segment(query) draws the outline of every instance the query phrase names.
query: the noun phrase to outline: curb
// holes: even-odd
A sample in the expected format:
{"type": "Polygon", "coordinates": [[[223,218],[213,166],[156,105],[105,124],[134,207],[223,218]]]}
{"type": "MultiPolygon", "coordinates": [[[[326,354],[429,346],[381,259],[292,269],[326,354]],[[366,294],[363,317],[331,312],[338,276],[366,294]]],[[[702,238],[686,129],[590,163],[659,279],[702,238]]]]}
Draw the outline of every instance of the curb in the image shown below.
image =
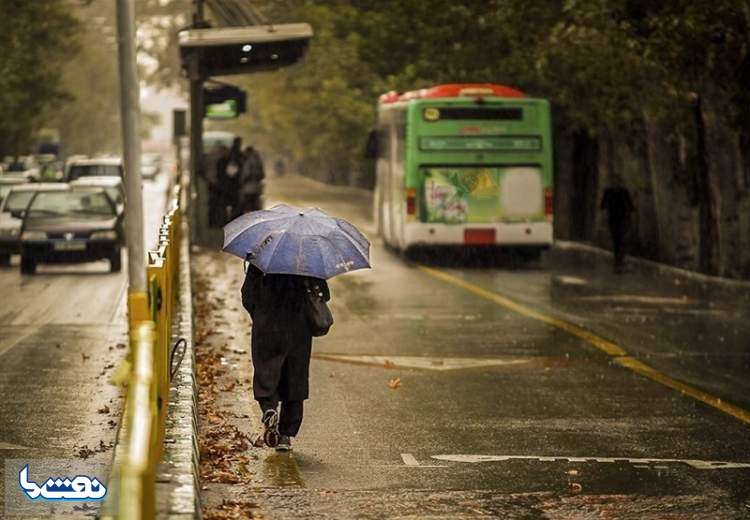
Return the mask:
{"type": "Polygon", "coordinates": [[[156,473],[156,509],[158,518],[181,519],[201,519],[198,434],[197,427],[197,386],[194,369],[195,364],[189,234],[187,222],[183,222],[180,258],[179,284],[180,288],[178,312],[175,314],[172,329],[171,346],[182,337],[186,340],[185,353],[171,384],[169,402],[167,414],[164,452],[156,473]]]}
{"type": "MultiPolygon", "coordinates": [[[[655,277],[671,276],[677,281],[688,284],[698,284],[707,289],[719,289],[734,292],[746,296],[750,293],[750,281],[732,279],[708,275],[637,257],[626,256],[625,265],[632,270],[647,275],[655,277]]],[[[613,259],[612,252],[589,244],[562,240],[555,240],[549,254],[554,258],[565,258],[576,261],[585,265],[611,264],[613,259]]]]}

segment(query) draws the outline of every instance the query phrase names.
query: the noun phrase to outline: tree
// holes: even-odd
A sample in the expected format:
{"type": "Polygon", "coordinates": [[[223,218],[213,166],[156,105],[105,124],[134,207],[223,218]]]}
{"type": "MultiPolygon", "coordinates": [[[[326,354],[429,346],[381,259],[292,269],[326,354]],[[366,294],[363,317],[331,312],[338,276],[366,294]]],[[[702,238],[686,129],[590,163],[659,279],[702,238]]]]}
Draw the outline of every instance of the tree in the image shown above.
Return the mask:
{"type": "Polygon", "coordinates": [[[49,109],[69,99],[69,95],[64,89],[61,77],[66,61],[77,49],[76,33],[80,28],[78,20],[71,14],[68,3],[61,0],[33,1],[20,0],[3,0],[4,15],[0,17],[0,54],[3,58],[0,62],[0,115],[0,151],[4,154],[16,154],[28,152],[32,145],[35,132],[42,126],[49,109]]]}

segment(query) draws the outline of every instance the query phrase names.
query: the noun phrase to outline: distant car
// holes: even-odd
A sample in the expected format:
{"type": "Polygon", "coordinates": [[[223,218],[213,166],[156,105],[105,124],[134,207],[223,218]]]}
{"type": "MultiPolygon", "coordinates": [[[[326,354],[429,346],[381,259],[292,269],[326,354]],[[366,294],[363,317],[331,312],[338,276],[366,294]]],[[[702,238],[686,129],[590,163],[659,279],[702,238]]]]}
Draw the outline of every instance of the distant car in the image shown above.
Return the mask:
{"type": "Polygon", "coordinates": [[[110,176],[124,178],[124,170],[121,159],[109,157],[103,158],[90,158],[68,161],[66,167],[65,180],[69,182],[84,177],[93,177],[110,176]]]}
{"type": "Polygon", "coordinates": [[[40,176],[40,168],[38,163],[33,156],[20,156],[13,158],[6,158],[5,174],[13,174],[23,176],[30,182],[35,182],[39,180],[40,176]]]}
{"type": "Polygon", "coordinates": [[[111,273],[121,271],[121,250],[123,242],[123,215],[119,214],[115,205],[103,188],[91,187],[79,187],[61,191],[40,191],[34,195],[23,215],[24,219],[21,231],[21,274],[34,274],[39,263],[59,263],[84,262],[109,259],[111,273]]]}
{"type": "MultiPolygon", "coordinates": [[[[22,215],[25,211],[34,194],[42,190],[53,190],[57,191],[69,189],[68,185],[57,183],[26,183],[24,178],[14,180],[22,180],[21,184],[12,185],[0,204],[0,265],[10,265],[10,255],[20,253],[20,234],[23,221],[22,215]]],[[[4,186],[0,180],[0,190],[4,186]]]]}
{"type": "Polygon", "coordinates": [[[125,194],[122,179],[114,176],[108,177],[94,176],[96,177],[81,177],[69,183],[71,188],[75,189],[79,187],[98,187],[103,188],[115,205],[119,214],[123,213],[125,206],[125,194]]]}
{"type": "Polygon", "coordinates": [[[141,162],[141,173],[144,178],[148,179],[152,179],[160,173],[162,164],[162,160],[161,155],[154,153],[146,153],[142,155],[141,162]]]}

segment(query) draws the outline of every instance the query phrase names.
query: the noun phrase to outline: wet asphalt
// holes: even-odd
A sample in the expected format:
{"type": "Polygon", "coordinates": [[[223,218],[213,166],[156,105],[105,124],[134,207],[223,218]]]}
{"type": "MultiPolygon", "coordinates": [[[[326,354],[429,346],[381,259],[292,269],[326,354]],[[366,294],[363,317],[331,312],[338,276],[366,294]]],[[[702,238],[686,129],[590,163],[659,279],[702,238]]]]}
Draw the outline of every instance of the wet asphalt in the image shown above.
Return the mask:
{"type": "MultiPolygon", "coordinates": [[[[319,206],[360,226],[372,238],[372,269],[339,276],[330,282],[335,323],[329,335],[315,340],[311,377],[311,398],[306,404],[306,418],[291,456],[261,450],[255,471],[258,477],[253,494],[267,518],[750,518],[750,423],[684,394],[679,388],[692,388],[746,413],[750,408],[747,373],[750,366],[749,300],[666,278],[648,278],[632,271],[615,276],[605,264],[594,268],[552,263],[547,259],[526,264],[498,258],[476,262],[432,251],[411,262],[386,249],[373,234],[369,194],[356,190],[323,187],[295,176],[268,180],[267,207],[277,201],[319,206]],[[654,369],[657,381],[628,369],[590,342],[539,319],[535,312],[578,327],[617,346],[634,359],[654,369]],[[529,316],[465,287],[478,287],[532,312],[529,316]],[[419,267],[425,264],[459,282],[448,282],[419,267]],[[676,382],[676,390],[658,379],[676,382]]],[[[239,260],[217,258],[217,273],[237,271],[239,260]]]]}
{"type": "MultiPolygon", "coordinates": [[[[109,273],[107,261],[66,265],[41,265],[34,276],[20,276],[17,256],[13,256],[11,267],[0,268],[0,457],[4,476],[4,459],[42,459],[111,458],[122,404],[122,393],[107,381],[126,351],[127,331],[125,299],[127,288],[127,265],[124,261],[121,273],[109,273]]],[[[158,224],[163,212],[167,178],[162,175],[154,181],[144,183],[145,231],[147,244],[154,244],[157,238],[158,224]]],[[[0,518],[4,513],[4,477],[0,482],[0,518]]]]}

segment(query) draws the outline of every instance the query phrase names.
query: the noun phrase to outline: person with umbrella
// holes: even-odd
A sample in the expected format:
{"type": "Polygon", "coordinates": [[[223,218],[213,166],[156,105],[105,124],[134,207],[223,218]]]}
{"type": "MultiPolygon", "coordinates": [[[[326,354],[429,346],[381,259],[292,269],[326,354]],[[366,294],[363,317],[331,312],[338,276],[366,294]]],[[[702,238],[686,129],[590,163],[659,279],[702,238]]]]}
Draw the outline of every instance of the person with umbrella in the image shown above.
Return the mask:
{"type": "Polygon", "coordinates": [[[262,411],[262,430],[254,441],[254,445],[274,447],[280,451],[291,451],[291,439],[297,435],[303,419],[303,403],[309,396],[309,369],[313,336],[325,334],[332,321],[325,303],[331,299],[326,280],[338,274],[369,266],[369,241],[353,226],[344,220],[331,217],[318,209],[302,210],[285,205],[277,205],[270,209],[242,215],[225,226],[224,250],[249,262],[241,292],[243,305],[252,318],[251,352],[254,371],[252,392],[262,411]],[[329,318],[320,323],[321,310],[329,318]]]}

